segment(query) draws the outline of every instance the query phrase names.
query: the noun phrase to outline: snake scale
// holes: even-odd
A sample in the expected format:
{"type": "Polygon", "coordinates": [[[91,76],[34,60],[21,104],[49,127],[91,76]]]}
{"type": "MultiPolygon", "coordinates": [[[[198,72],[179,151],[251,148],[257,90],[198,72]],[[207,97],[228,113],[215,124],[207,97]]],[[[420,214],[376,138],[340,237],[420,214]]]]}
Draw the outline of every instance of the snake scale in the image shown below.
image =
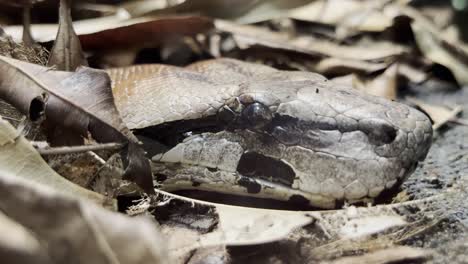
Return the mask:
{"type": "Polygon", "coordinates": [[[324,208],[333,208],[343,201],[354,202],[370,200],[397,186],[414,171],[418,162],[424,159],[431,145],[432,133],[431,123],[426,115],[404,104],[369,95],[329,81],[318,73],[283,71],[266,66],[229,59],[217,59],[192,64],[184,68],[164,65],[138,65],[125,68],[107,70],[112,80],[116,104],[126,123],[145,142],[153,142],[156,149],[147,150],[152,154],[152,171],[158,187],[169,191],[192,189],[295,202],[305,202],[313,206],[324,208]]]}

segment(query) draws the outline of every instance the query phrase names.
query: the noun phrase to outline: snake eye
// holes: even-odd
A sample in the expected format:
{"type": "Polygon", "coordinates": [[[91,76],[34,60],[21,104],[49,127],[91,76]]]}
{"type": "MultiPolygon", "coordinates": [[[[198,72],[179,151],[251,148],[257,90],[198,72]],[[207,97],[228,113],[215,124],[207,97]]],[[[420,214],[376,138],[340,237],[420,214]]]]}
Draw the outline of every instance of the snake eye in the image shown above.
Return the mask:
{"type": "Polygon", "coordinates": [[[270,123],[273,117],[273,116],[269,108],[262,104],[257,102],[256,102],[246,106],[243,110],[241,114],[241,116],[243,123],[249,127],[257,129],[263,128],[264,127],[270,123]]]}

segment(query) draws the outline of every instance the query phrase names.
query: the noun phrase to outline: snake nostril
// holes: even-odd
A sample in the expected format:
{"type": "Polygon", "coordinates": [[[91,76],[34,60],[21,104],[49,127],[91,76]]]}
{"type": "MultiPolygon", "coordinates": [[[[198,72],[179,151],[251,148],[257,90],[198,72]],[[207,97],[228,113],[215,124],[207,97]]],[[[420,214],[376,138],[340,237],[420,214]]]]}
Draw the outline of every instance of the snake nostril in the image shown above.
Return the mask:
{"type": "Polygon", "coordinates": [[[394,127],[387,123],[379,120],[371,119],[367,119],[369,120],[364,120],[359,122],[360,130],[364,132],[368,135],[369,141],[377,145],[387,144],[392,143],[395,139],[397,135],[398,130],[394,127]]]}
{"type": "Polygon", "coordinates": [[[386,144],[388,144],[394,141],[396,137],[397,133],[397,130],[393,127],[389,125],[385,124],[383,124],[379,130],[380,130],[380,132],[379,136],[381,137],[381,141],[386,144]]]}

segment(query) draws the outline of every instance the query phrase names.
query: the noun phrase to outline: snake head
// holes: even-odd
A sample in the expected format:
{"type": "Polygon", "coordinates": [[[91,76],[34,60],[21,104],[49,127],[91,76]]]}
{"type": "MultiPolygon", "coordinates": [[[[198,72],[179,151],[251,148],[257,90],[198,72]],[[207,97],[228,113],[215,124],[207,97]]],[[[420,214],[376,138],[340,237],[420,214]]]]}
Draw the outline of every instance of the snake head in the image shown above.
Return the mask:
{"type": "MultiPolygon", "coordinates": [[[[178,68],[158,69],[158,75],[149,80],[142,80],[142,89],[149,89],[135,94],[142,94],[146,97],[132,103],[132,97],[128,96],[128,102],[117,102],[124,118],[131,128],[147,127],[136,134],[151,136],[166,147],[153,157],[153,171],[161,188],[168,190],[193,189],[296,202],[303,202],[316,207],[333,208],[344,201],[351,202],[371,200],[395,188],[415,170],[418,162],[424,159],[431,145],[432,129],[430,119],[419,111],[404,104],[373,96],[330,82],[320,75],[312,73],[279,71],[265,66],[225,59],[196,64],[184,69],[178,68]],[[139,104],[153,93],[152,105],[158,107],[143,119],[138,113],[139,104]],[[160,87],[155,91],[150,84],[166,83],[169,78],[171,85],[160,87]],[[175,71],[178,78],[173,78],[175,71]]],[[[129,82],[130,77],[126,75],[124,81],[129,82]]]]}

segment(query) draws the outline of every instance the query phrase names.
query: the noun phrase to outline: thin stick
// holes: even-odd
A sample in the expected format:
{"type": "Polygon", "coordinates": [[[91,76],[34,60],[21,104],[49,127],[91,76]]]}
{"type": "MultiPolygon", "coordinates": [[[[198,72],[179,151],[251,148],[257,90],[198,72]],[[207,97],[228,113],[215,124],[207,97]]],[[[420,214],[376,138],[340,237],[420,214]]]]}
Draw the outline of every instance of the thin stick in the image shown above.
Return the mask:
{"type": "Polygon", "coordinates": [[[86,145],[80,146],[58,147],[37,148],[37,151],[42,155],[61,155],[68,154],[85,152],[89,151],[108,150],[117,150],[122,148],[125,144],[119,143],[108,143],[104,144],[86,145]]]}

